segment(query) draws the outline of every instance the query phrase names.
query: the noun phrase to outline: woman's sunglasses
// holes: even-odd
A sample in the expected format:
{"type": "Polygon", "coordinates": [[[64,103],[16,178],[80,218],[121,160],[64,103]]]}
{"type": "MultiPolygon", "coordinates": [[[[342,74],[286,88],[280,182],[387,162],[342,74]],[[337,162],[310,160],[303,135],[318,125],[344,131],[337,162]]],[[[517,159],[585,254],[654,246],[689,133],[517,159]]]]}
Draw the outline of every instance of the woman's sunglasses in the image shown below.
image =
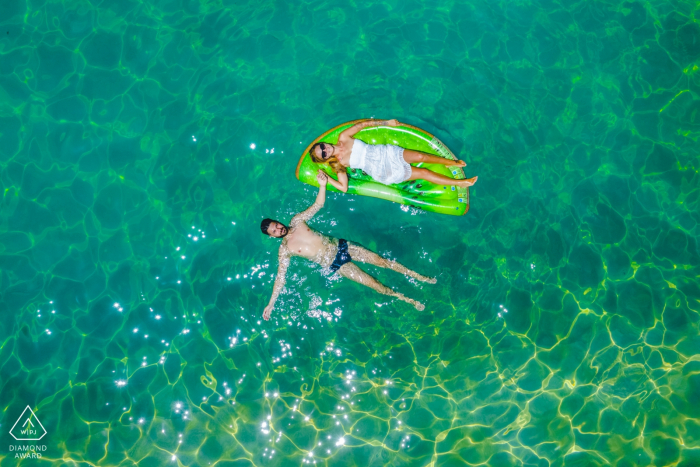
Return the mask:
{"type": "MultiPolygon", "coordinates": [[[[320,146],[322,157],[324,159],[326,159],[328,156],[325,151],[327,146],[323,143],[321,143],[320,146]]],[[[329,150],[329,154],[330,156],[330,152],[329,150]]]]}

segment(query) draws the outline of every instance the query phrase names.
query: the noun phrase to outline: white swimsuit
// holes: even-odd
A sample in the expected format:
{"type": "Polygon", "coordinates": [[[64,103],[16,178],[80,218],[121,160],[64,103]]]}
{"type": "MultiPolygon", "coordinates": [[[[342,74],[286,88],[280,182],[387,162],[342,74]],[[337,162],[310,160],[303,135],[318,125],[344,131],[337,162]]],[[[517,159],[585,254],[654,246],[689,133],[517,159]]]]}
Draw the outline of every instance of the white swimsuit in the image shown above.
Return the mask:
{"type": "Polygon", "coordinates": [[[404,148],[393,145],[369,145],[358,139],[355,138],[352,149],[349,164],[351,168],[363,170],[375,180],[383,184],[395,184],[408,180],[411,175],[411,166],[404,160],[403,156],[404,148]]]}

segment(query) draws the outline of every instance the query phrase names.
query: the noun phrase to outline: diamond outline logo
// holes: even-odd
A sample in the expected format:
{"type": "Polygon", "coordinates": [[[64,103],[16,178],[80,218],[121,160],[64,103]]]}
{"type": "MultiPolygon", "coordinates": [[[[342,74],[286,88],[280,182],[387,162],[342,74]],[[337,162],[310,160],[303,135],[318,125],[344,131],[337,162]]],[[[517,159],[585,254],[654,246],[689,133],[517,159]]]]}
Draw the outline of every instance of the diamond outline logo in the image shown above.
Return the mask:
{"type": "Polygon", "coordinates": [[[18,441],[36,441],[40,440],[47,434],[47,430],[43,426],[43,425],[28,404],[27,406],[10,430],[9,433],[18,441]],[[27,419],[22,426],[26,425],[28,423],[32,428],[31,415],[39,425],[43,431],[43,433],[40,437],[36,438],[17,438],[13,432],[13,431],[17,425],[22,419],[27,410],[29,410],[31,414],[27,419]]]}

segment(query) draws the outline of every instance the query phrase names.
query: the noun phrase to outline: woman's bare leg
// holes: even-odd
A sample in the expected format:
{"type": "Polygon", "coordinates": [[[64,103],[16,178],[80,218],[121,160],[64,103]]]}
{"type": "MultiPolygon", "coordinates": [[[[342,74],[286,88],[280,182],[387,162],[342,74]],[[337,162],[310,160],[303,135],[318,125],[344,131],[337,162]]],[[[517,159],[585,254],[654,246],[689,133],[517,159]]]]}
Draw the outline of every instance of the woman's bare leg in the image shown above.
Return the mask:
{"type": "Polygon", "coordinates": [[[448,166],[452,166],[463,167],[467,165],[463,160],[452,160],[419,151],[404,149],[403,155],[406,162],[410,163],[421,163],[438,164],[448,166]]]}
{"type": "Polygon", "coordinates": [[[356,244],[348,243],[349,248],[348,251],[353,260],[374,265],[383,268],[387,268],[423,282],[436,283],[436,279],[424,276],[416,272],[411,270],[399,263],[382,257],[376,253],[366,249],[356,244]]]}
{"type": "Polygon", "coordinates": [[[421,311],[425,309],[424,305],[397,292],[385,286],[373,277],[361,269],[354,263],[350,262],[343,265],[338,271],[341,276],[371,288],[381,294],[392,296],[410,304],[414,305],[417,310],[421,311]]]}
{"type": "Polygon", "coordinates": [[[411,167],[411,177],[407,180],[412,180],[421,179],[429,181],[438,185],[459,186],[468,187],[474,185],[479,177],[475,177],[468,179],[456,180],[440,174],[438,174],[427,169],[421,168],[411,167]]]}

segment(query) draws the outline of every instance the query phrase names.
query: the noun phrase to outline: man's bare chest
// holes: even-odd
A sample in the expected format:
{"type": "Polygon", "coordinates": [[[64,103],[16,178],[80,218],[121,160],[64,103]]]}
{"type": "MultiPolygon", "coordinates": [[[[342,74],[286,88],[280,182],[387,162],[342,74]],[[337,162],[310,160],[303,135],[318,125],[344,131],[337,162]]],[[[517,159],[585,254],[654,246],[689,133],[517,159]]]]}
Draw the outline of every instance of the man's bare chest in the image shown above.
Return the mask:
{"type": "Polygon", "coordinates": [[[303,224],[294,229],[287,238],[286,246],[290,253],[294,255],[307,256],[314,255],[322,242],[322,237],[305,224],[303,224]]]}

